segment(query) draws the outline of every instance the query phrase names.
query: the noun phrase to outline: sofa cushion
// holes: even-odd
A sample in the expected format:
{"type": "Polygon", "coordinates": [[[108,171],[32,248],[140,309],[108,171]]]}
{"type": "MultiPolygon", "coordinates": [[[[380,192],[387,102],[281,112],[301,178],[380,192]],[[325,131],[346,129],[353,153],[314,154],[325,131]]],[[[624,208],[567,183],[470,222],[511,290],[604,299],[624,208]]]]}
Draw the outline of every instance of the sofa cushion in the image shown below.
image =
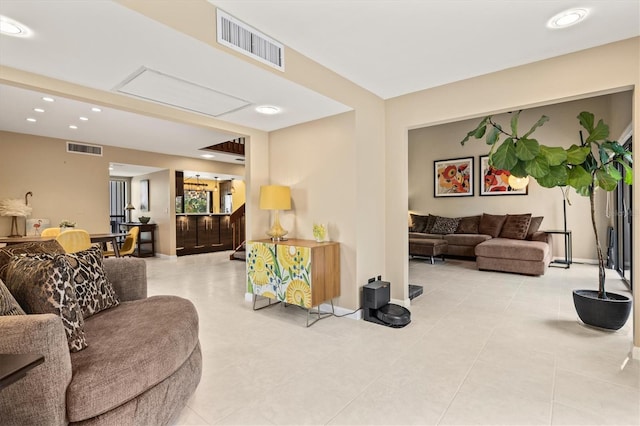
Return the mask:
{"type": "Polygon", "coordinates": [[[434,224],[430,232],[434,234],[449,234],[454,233],[458,226],[459,218],[449,218],[445,217],[437,216],[435,220],[434,224]]]}
{"type": "Polygon", "coordinates": [[[69,347],[71,352],[79,351],[87,347],[87,343],[83,327],[84,323],[80,307],[77,300],[72,280],[71,268],[65,255],[41,253],[39,254],[23,254],[12,258],[6,269],[6,284],[9,289],[25,312],[29,314],[41,314],[50,313],[58,315],[62,320],[65,330],[69,347]]]}
{"type": "Polygon", "coordinates": [[[543,262],[546,258],[549,252],[549,245],[543,242],[535,241],[520,240],[501,238],[494,238],[477,245],[475,249],[476,256],[481,257],[524,260],[530,261],[543,262]]]}
{"type": "Polygon", "coordinates": [[[527,232],[530,226],[531,218],[531,214],[520,214],[518,215],[507,215],[506,219],[503,225],[499,236],[502,238],[507,238],[523,240],[527,237],[527,232]]]}
{"type": "Polygon", "coordinates": [[[472,216],[464,217],[460,218],[457,229],[456,229],[455,233],[464,234],[478,234],[479,230],[479,225],[481,217],[480,214],[476,216],[472,216]]]}
{"type": "Polygon", "coordinates": [[[85,326],[86,335],[91,345],[83,351],[71,354],[73,377],[67,389],[67,413],[69,422],[82,421],[116,408],[146,391],[170,376],[184,364],[198,344],[198,317],[194,305],[188,300],[173,296],[156,296],[145,299],[121,303],[117,307],[105,310],[87,319],[85,326]]]}
{"type": "Polygon", "coordinates": [[[31,242],[12,245],[0,248],[0,279],[6,281],[6,269],[10,261],[13,256],[28,253],[43,253],[64,254],[65,252],[61,245],[54,239],[45,241],[31,242]]]}
{"type": "Polygon", "coordinates": [[[425,232],[427,226],[427,222],[430,216],[419,215],[410,213],[411,223],[410,232],[417,232],[421,233],[425,232]]]}
{"type": "Polygon", "coordinates": [[[491,236],[483,234],[449,234],[444,236],[444,240],[445,239],[449,245],[458,246],[475,246],[480,243],[487,240],[492,238],[491,236]]]}
{"type": "Polygon", "coordinates": [[[0,316],[17,315],[25,315],[25,313],[5,285],[1,279],[0,282],[0,316]]]}
{"type": "Polygon", "coordinates": [[[489,235],[495,238],[499,236],[501,230],[505,220],[506,220],[506,215],[499,215],[483,214],[480,220],[479,229],[478,233],[489,235]]]}
{"type": "Polygon", "coordinates": [[[69,261],[72,272],[72,280],[75,287],[76,296],[85,320],[92,315],[100,311],[119,305],[118,297],[106,276],[103,264],[103,256],[102,251],[99,246],[95,246],[80,252],[65,254],[69,261]]]}
{"type": "Polygon", "coordinates": [[[527,239],[531,239],[532,236],[538,231],[541,224],[543,220],[543,217],[532,217],[531,220],[527,233],[527,239]]]}

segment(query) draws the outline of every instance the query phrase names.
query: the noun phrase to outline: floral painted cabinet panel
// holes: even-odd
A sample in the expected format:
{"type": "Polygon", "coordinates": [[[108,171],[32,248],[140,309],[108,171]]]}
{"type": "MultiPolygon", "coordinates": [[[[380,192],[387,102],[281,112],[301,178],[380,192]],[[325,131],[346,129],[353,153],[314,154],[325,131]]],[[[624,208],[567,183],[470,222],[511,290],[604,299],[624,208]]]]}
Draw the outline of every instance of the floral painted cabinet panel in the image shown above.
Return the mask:
{"type": "Polygon", "coordinates": [[[320,243],[308,240],[291,240],[276,242],[269,240],[251,241],[247,243],[247,291],[252,294],[267,297],[309,309],[310,308],[340,295],[340,279],[339,244],[334,242],[320,243]]]}

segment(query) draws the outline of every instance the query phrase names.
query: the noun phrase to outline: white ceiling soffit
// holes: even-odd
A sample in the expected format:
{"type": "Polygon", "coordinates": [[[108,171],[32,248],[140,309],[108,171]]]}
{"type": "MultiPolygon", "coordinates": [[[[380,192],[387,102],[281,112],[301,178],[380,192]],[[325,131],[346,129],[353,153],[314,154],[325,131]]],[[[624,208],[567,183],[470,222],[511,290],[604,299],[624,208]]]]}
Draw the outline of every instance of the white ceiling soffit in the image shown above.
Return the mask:
{"type": "Polygon", "coordinates": [[[132,177],[150,174],[164,170],[168,170],[160,168],[145,166],[129,164],[119,163],[109,163],[109,172],[110,176],[115,177],[132,177]]]}
{"type": "Polygon", "coordinates": [[[116,88],[117,91],[155,102],[216,117],[247,106],[251,103],[246,101],[197,84],[164,74],[143,66],[116,88]]]}

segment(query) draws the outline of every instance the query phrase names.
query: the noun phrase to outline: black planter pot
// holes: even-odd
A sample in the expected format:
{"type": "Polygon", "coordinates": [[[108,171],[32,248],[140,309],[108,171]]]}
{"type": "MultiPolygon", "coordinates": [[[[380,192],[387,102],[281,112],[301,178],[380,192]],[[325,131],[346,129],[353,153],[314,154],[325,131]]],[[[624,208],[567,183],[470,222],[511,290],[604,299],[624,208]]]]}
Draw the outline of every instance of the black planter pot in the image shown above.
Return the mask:
{"type": "Polygon", "coordinates": [[[626,322],[631,311],[632,304],[631,299],[625,296],[613,293],[605,293],[607,298],[603,299],[598,298],[598,291],[594,290],[574,290],[573,295],[574,305],[580,318],[585,324],[606,329],[617,330],[621,328],[626,322]]]}

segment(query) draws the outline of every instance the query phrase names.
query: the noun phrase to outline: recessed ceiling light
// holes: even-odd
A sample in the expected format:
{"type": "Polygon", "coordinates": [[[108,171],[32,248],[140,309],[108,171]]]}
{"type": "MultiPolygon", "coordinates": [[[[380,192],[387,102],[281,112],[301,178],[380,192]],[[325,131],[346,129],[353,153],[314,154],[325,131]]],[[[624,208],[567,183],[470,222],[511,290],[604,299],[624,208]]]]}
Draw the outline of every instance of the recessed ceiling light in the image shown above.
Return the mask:
{"type": "Polygon", "coordinates": [[[43,100],[47,102],[54,102],[54,99],[50,97],[42,97],[42,101],[43,100]]]}
{"type": "Polygon", "coordinates": [[[89,119],[87,117],[81,116],[78,118],[83,121],[88,121],[89,119]]]}
{"type": "Polygon", "coordinates": [[[34,118],[29,117],[30,118],[28,118],[25,120],[31,122],[35,122],[38,121],[34,118]]]}
{"type": "Polygon", "coordinates": [[[34,108],[33,110],[36,112],[42,113],[46,111],[45,110],[41,108],[34,108]]]}
{"type": "Polygon", "coordinates": [[[201,157],[206,158],[214,158],[215,156],[216,155],[208,154],[202,154],[201,157]]]}
{"type": "Polygon", "coordinates": [[[560,13],[556,15],[549,20],[547,24],[548,27],[557,29],[558,28],[565,28],[572,25],[576,24],[580,22],[586,18],[589,12],[587,9],[581,8],[576,9],[571,9],[560,13]]]}
{"type": "Polygon", "coordinates": [[[96,112],[101,112],[102,110],[100,108],[96,107],[92,107],[91,110],[91,111],[96,112]]]}
{"type": "Polygon", "coordinates": [[[264,105],[262,106],[257,106],[255,110],[259,113],[263,114],[270,115],[276,114],[280,112],[280,108],[273,106],[268,105],[264,105]]]}
{"type": "Polygon", "coordinates": [[[79,128],[75,125],[69,125],[69,128],[72,129],[77,129],[79,128]]]}
{"type": "Polygon", "coordinates": [[[29,37],[32,33],[30,29],[24,25],[14,20],[4,16],[0,16],[0,33],[6,35],[17,37],[29,37]]]}

